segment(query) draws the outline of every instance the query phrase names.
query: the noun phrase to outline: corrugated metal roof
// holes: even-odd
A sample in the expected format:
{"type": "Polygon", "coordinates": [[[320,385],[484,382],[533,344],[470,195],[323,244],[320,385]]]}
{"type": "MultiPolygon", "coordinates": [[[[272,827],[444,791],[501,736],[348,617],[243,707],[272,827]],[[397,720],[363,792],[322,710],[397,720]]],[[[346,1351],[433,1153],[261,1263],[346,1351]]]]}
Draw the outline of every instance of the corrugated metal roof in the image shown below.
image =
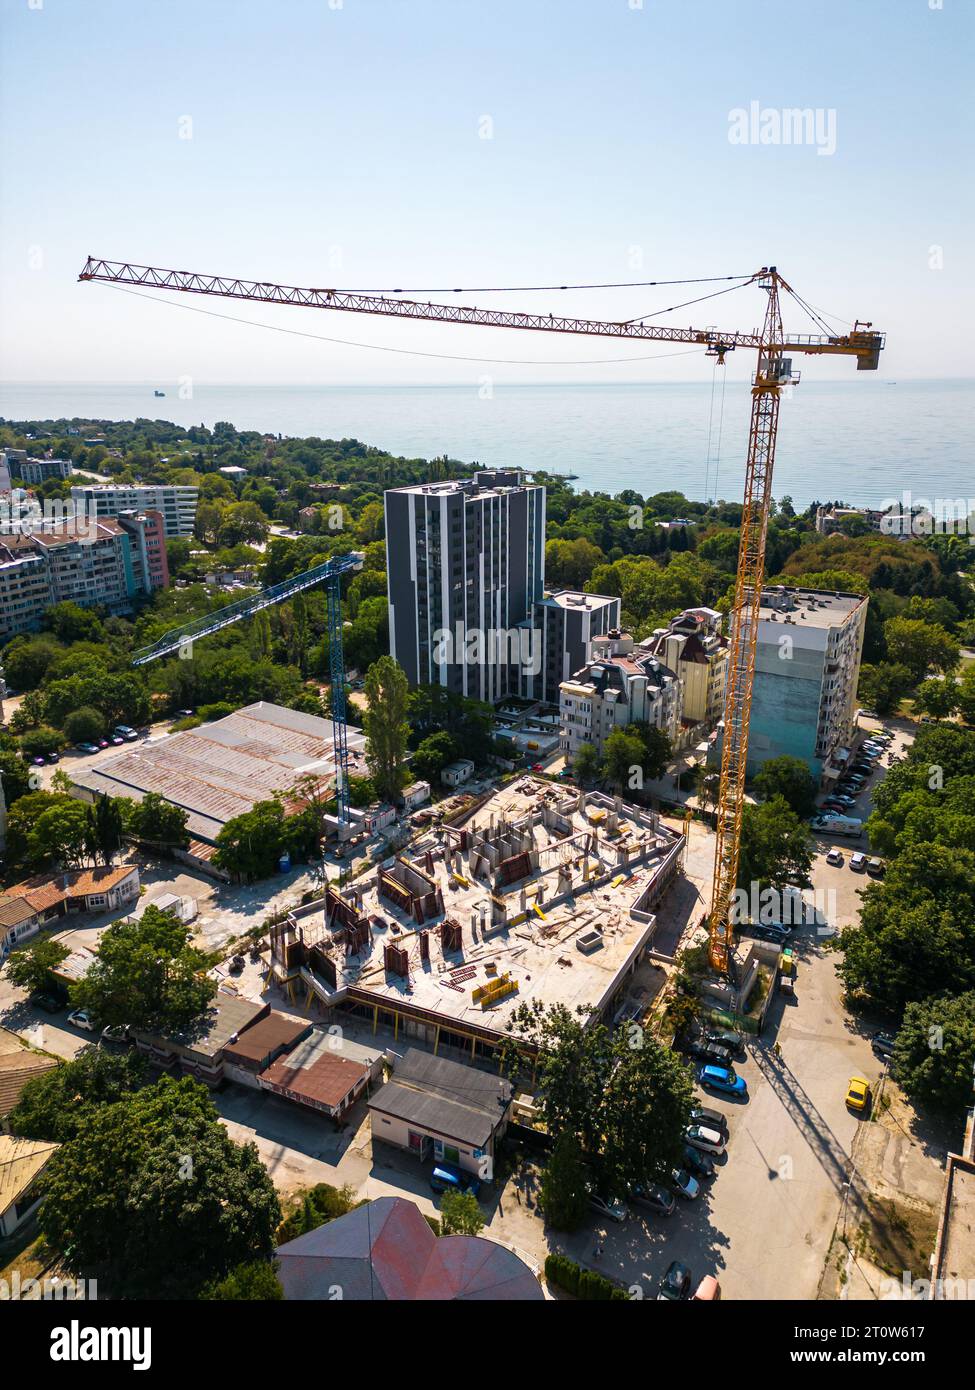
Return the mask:
{"type": "Polygon", "coordinates": [[[56,1059],[23,1049],[12,1053],[0,1055],[0,1117],[6,1116],[17,1104],[23,1089],[28,1081],[57,1065],[56,1059]]]}
{"type": "MultiPolygon", "coordinates": [[[[213,840],[227,821],[250,810],[256,802],[290,791],[298,777],[306,773],[319,776],[329,786],[334,776],[333,722],[261,701],[212,723],[130,748],[74,775],[74,781],[92,791],[140,797],[150,790],[188,811],[188,830],[201,838],[213,840]]],[[[361,731],[349,727],[347,742],[352,753],[365,746],[361,731]]]]}
{"type": "Polygon", "coordinates": [[[319,1102],[333,1108],[338,1107],[367,1074],[368,1068],[362,1064],[337,1054],[331,1054],[326,1051],[319,1054],[314,1060],[303,1066],[296,1066],[291,1056],[281,1057],[260,1074],[260,1079],[284,1089],[296,1097],[319,1102]]]}

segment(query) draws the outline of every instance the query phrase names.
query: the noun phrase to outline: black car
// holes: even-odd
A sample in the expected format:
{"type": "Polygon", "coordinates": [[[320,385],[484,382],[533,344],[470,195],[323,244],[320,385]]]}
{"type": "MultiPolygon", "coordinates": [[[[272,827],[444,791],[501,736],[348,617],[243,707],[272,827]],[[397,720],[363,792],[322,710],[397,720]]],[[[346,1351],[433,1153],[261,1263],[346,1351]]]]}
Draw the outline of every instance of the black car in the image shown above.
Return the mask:
{"type": "Polygon", "coordinates": [[[689,1125],[696,1126],[717,1130],[726,1140],[728,1136],[728,1123],[726,1115],[722,1112],[712,1108],[703,1106],[697,1106],[690,1112],[689,1125]]]}
{"type": "Polygon", "coordinates": [[[683,1165],[694,1176],[701,1180],[713,1178],[717,1172],[713,1159],[710,1155],[695,1149],[691,1145],[686,1145],[683,1151],[683,1165]]]}
{"type": "Polygon", "coordinates": [[[709,1029],[705,1035],[708,1042],[726,1050],[734,1056],[741,1056],[744,1052],[744,1039],[742,1035],[731,1029],[709,1029]]]}
{"type": "Polygon", "coordinates": [[[748,927],[748,933],[754,937],[778,945],[783,945],[788,941],[789,933],[784,927],[772,924],[765,925],[755,924],[748,927]]]}
{"type": "Polygon", "coordinates": [[[723,1066],[730,1066],[732,1061],[732,1055],[728,1048],[719,1044],[716,1040],[709,1037],[693,1037],[685,1040],[681,1046],[681,1050],[694,1057],[708,1064],[723,1066]]]}
{"type": "Polygon", "coordinates": [[[48,1014],[56,1014],[61,1012],[65,1006],[63,1002],[54,995],[46,992],[36,992],[30,996],[29,1003],[34,1007],[48,1014]]]}
{"type": "Polygon", "coordinates": [[[669,1216],[674,1213],[676,1206],[676,1200],[673,1194],[661,1185],[653,1185],[645,1189],[639,1185],[634,1185],[629,1192],[629,1199],[635,1205],[658,1215],[669,1216]]]}
{"type": "Polygon", "coordinates": [[[678,1261],[673,1261],[662,1279],[658,1289],[657,1300],[670,1301],[682,1301],[689,1297],[691,1282],[691,1274],[687,1266],[678,1261]]]}

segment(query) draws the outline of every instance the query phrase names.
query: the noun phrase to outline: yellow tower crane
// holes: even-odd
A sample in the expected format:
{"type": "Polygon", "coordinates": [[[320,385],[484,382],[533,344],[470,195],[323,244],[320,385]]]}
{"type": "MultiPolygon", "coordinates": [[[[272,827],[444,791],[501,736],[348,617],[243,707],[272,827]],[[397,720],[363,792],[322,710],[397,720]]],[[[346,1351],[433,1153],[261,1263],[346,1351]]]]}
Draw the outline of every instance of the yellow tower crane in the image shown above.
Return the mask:
{"type": "MultiPolygon", "coordinates": [[[[309,307],[385,317],[504,328],[535,332],[701,345],[720,365],[735,348],[755,349],[759,357],[754,377],[735,597],[731,618],[714,871],[709,921],[709,955],[712,968],[726,973],[732,937],[730,907],[738,871],[751,702],[775,448],[781,391],[797,381],[789,354],[855,356],[858,370],[876,370],[886,337],[859,320],[847,334],[835,334],[819,314],[782,278],[775,266],[765,266],[750,276],[714,277],[760,287],[768,297],[761,331],[723,333],[714,328],[681,328],[649,324],[642,318],[619,321],[585,319],[498,309],[485,309],[405,298],[400,290],[377,293],[299,287],[89,258],[78,279],[254,302],[309,307]],[[780,296],[788,293],[824,332],[815,335],[784,332],[780,296]]],[[[618,286],[531,286],[524,289],[555,291],[618,286]]]]}

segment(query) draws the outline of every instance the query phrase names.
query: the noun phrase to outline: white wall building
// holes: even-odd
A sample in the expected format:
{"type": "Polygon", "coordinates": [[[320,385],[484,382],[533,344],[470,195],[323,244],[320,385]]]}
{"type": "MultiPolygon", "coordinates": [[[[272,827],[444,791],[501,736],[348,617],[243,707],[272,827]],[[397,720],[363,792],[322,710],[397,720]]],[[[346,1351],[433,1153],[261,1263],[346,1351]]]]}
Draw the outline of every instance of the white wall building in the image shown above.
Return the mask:
{"type": "Polygon", "coordinates": [[[601,754],[609,734],[632,723],[647,723],[661,729],[674,741],[677,737],[680,715],[681,698],[680,679],[652,655],[634,647],[632,635],[617,630],[593,642],[593,660],[560,686],[560,746],[570,763],[582,743],[591,743],[601,754]]]}

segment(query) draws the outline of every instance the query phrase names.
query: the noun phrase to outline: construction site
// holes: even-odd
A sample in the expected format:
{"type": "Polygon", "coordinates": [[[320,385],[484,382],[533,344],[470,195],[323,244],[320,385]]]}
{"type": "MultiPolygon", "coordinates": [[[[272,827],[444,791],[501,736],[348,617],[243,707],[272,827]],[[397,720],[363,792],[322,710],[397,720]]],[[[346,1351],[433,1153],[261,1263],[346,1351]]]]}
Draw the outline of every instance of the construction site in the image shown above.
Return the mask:
{"type": "Polygon", "coordinates": [[[388,861],[344,890],[331,885],[323,898],[296,911],[272,930],[271,973],[292,999],[356,1017],[400,1039],[415,1040],[441,1054],[490,1063],[503,1039],[517,1032],[517,1008],[522,1004],[579,1008],[610,1023],[645,1014],[652,998],[633,976],[652,951],[656,924],[654,908],[680,869],[685,836],[661,823],[656,813],[601,793],[588,793],[527,776],[487,796],[451,822],[423,833],[404,855],[388,861]]]}

